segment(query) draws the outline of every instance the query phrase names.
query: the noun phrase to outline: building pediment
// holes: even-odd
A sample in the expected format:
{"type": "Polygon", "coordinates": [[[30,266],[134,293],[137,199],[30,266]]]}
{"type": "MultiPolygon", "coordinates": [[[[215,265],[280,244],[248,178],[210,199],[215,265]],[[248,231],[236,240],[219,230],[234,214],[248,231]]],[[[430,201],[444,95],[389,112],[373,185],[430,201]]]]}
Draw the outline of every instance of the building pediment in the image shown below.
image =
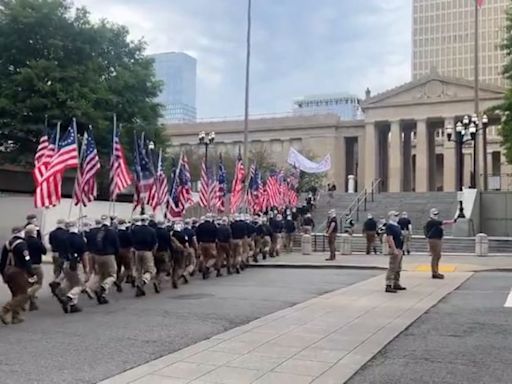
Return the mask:
{"type": "MultiPolygon", "coordinates": [[[[474,99],[474,83],[469,80],[446,77],[434,72],[426,76],[381,93],[369,98],[364,101],[362,106],[364,110],[385,107],[411,105],[470,100],[474,99]]],[[[480,84],[480,99],[485,100],[501,100],[506,92],[504,88],[497,86],[485,84],[480,84]]]]}

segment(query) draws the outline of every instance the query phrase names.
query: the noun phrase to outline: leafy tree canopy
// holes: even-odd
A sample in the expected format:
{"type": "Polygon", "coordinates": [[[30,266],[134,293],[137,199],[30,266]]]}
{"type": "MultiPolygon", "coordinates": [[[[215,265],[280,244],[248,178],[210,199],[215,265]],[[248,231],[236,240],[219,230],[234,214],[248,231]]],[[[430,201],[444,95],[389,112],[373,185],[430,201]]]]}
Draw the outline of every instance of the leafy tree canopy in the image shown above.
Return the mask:
{"type": "Polygon", "coordinates": [[[107,162],[111,148],[113,112],[117,114],[118,122],[122,123],[124,132],[121,136],[128,153],[132,153],[133,129],[143,130],[158,145],[166,144],[162,127],[158,125],[161,106],[155,102],[162,86],[155,78],[152,60],[145,55],[145,41],[130,41],[126,27],[103,20],[97,23],[92,22],[88,11],[84,8],[74,8],[69,0],[0,0],[0,149],[0,162],[29,166],[32,162],[39,138],[43,131],[45,116],[48,116],[49,125],[54,126],[57,121],[62,121],[62,127],[67,128],[73,116],[78,120],[80,132],[85,126],[92,125],[99,152],[103,162],[107,162]]]}

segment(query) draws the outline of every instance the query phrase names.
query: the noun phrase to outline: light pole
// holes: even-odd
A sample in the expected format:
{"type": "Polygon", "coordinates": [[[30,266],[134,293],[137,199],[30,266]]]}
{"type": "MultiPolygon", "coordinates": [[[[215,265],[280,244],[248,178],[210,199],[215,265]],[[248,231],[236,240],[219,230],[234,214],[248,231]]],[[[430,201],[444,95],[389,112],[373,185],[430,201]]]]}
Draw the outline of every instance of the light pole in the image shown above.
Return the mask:
{"type": "MultiPolygon", "coordinates": [[[[215,142],[215,132],[211,132],[206,135],[205,131],[201,131],[198,135],[198,141],[200,145],[204,145],[205,149],[205,168],[207,179],[208,177],[208,147],[215,142]]],[[[207,204],[208,210],[210,207],[210,194],[208,190],[207,197],[207,204]]]]}
{"type": "MultiPolygon", "coordinates": [[[[464,168],[463,145],[470,141],[474,141],[476,136],[477,127],[473,120],[467,115],[465,115],[462,120],[457,122],[455,126],[455,133],[453,127],[450,125],[446,127],[446,134],[448,141],[454,141],[457,145],[458,170],[457,178],[459,190],[462,191],[464,182],[463,181],[464,168]]],[[[474,160],[473,165],[473,176],[471,179],[472,186],[474,186],[475,166],[476,162],[474,160]]]]}

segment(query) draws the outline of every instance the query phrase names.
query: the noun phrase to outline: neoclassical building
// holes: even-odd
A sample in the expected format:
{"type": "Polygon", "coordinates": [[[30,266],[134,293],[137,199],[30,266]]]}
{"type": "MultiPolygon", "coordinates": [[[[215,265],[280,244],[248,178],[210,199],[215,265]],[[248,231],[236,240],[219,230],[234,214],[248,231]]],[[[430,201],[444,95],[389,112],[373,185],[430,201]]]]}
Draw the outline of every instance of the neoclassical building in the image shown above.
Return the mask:
{"type": "MultiPolygon", "coordinates": [[[[341,121],[337,115],[329,114],[310,116],[288,116],[251,119],[249,123],[249,139],[251,148],[266,147],[278,164],[285,165],[289,148],[313,153],[319,158],[330,152],[332,159],[332,167],[328,174],[328,180],[336,182],[339,190],[346,190],[348,174],[356,177],[358,190],[362,190],[376,179],[381,178],[383,190],[392,192],[407,191],[453,191],[457,189],[457,149],[455,143],[446,139],[446,127],[453,127],[465,115],[471,115],[474,110],[474,84],[467,80],[448,78],[433,72],[426,76],[374,96],[368,94],[362,105],[365,115],[365,120],[341,121]]],[[[243,120],[227,120],[166,125],[175,150],[197,145],[197,134],[202,131],[216,133],[215,148],[217,152],[237,153],[239,147],[243,145],[243,120]]],[[[490,189],[512,189],[512,168],[506,163],[498,134],[500,120],[496,115],[489,115],[487,157],[490,189]]],[[[502,102],[505,90],[496,86],[480,85],[480,111],[486,111],[502,102]]],[[[469,186],[473,164],[472,142],[463,145],[464,161],[464,186],[469,186]]],[[[479,163],[480,177],[483,167],[479,163]]],[[[482,140],[479,139],[480,155],[482,140]]]]}

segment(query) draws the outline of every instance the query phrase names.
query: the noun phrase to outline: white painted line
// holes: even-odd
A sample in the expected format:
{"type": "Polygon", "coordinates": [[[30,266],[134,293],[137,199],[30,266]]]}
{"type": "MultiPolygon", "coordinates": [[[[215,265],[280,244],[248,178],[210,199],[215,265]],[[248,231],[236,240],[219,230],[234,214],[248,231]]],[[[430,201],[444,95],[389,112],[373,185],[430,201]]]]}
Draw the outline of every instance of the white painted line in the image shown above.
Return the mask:
{"type": "Polygon", "coordinates": [[[512,289],[508,296],[506,301],[504,307],[512,307],[512,289]]]}

